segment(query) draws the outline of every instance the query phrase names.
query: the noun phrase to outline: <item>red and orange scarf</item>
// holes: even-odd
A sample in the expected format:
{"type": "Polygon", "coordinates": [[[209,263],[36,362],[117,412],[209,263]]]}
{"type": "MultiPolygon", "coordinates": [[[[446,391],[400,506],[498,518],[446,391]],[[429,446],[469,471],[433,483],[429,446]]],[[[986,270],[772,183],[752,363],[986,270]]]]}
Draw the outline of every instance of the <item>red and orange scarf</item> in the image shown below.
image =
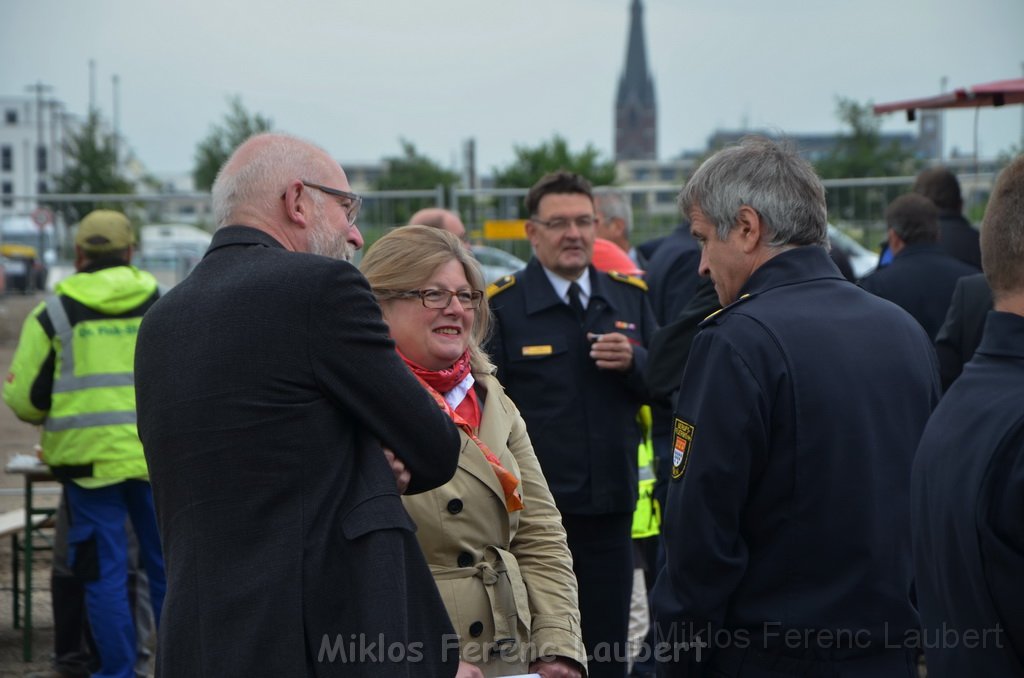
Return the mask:
{"type": "Polygon", "coordinates": [[[509,512],[522,510],[523,504],[518,490],[519,480],[501,464],[498,458],[476,434],[481,422],[482,413],[478,396],[474,388],[470,388],[461,403],[454,409],[448,404],[443,395],[457,386],[470,374],[471,369],[469,351],[464,352],[450,368],[438,371],[428,370],[410,360],[399,349],[398,354],[427,391],[460,429],[476,444],[483,453],[500,483],[506,499],[506,507],[509,512]]]}

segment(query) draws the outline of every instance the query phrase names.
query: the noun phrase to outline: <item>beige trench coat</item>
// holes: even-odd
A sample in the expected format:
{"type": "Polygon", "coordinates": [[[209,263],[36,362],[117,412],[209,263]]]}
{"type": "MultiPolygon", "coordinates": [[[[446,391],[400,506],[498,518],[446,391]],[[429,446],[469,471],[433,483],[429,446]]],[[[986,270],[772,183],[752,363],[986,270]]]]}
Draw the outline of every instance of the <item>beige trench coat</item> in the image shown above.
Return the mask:
{"type": "Polygon", "coordinates": [[[524,510],[508,513],[501,486],[479,447],[464,433],[457,472],[450,482],[429,492],[402,498],[418,529],[418,538],[459,638],[447,641],[453,653],[457,648],[462,659],[479,666],[488,677],[525,673],[530,662],[540,656],[561,655],[586,665],[579,623],[577,584],[559,513],[542,474],[521,414],[492,375],[474,376],[486,392],[479,435],[506,468],[519,477],[524,510]]]}

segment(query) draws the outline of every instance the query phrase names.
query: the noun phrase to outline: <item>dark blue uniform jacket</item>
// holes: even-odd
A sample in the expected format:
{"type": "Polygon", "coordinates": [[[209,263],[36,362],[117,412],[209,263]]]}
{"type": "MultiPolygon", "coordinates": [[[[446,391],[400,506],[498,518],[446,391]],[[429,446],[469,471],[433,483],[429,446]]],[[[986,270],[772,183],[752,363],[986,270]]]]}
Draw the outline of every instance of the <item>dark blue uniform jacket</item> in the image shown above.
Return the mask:
{"type": "Polygon", "coordinates": [[[897,304],[911,314],[933,339],[944,322],[957,281],[962,277],[979,273],[977,269],[944,253],[938,244],[927,243],[907,246],[896,255],[891,264],[872,273],[861,281],[861,286],[868,291],[897,304]]]}
{"type": "Polygon", "coordinates": [[[930,678],[973,676],[1024,676],[1024,318],[1014,314],[989,312],[982,340],[974,356],[943,398],[924,432],[914,465],[912,487],[912,519],[918,595],[930,678]]]}
{"type": "MultiPolygon", "coordinates": [[[[910,467],[921,431],[939,396],[936,359],[928,337],[908,313],[845,280],[822,247],[806,246],[782,252],[756,270],[741,290],[741,298],[705,321],[693,344],[682,379],[674,425],[673,479],[662,525],[668,560],[652,596],[663,639],[684,640],[689,629],[725,629],[714,641],[734,649],[743,645],[831,661],[874,651],[888,634],[897,641],[919,622],[910,598],[912,571],[909,522],[910,467]],[[834,640],[820,634],[831,630],[847,634],[834,640]]],[[[685,662],[678,662],[665,675],[687,675],[685,662]]]]}
{"type": "Polygon", "coordinates": [[[538,261],[533,258],[525,269],[515,274],[514,284],[502,288],[490,301],[496,324],[487,349],[498,368],[498,377],[523,415],[541,466],[558,506],[563,513],[587,515],[633,512],[637,490],[637,446],[641,436],[635,419],[639,409],[648,399],[643,374],[647,356],[646,346],[656,326],[644,288],[590,267],[591,294],[582,328],[568,305],[558,298],[538,261]],[[590,355],[586,332],[602,333],[617,332],[625,334],[633,344],[634,364],[628,373],[599,370],[590,355]]]}

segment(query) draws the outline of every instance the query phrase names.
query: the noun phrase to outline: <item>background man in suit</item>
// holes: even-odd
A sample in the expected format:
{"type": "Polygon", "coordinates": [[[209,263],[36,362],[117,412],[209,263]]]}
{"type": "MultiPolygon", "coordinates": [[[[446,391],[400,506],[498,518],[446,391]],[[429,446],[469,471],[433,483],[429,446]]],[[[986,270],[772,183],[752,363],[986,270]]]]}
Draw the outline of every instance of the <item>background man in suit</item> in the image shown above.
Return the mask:
{"type": "Polygon", "coordinates": [[[987,207],[981,235],[982,264],[994,299],[994,310],[988,313],[980,346],[928,421],[915,458],[912,479],[912,529],[918,600],[924,637],[934,639],[924,644],[930,678],[969,676],[1024,676],[1024,526],[1024,409],[1020,406],[1024,399],[1024,156],[1020,156],[999,175],[987,207]]]}
{"type": "Polygon", "coordinates": [[[631,234],[633,223],[632,209],[627,195],[619,191],[611,190],[603,190],[594,194],[594,199],[597,218],[595,229],[596,236],[612,242],[628,255],[631,260],[642,270],[647,270],[647,258],[631,244],[631,234]]]}
{"type": "Polygon", "coordinates": [[[289,136],[266,134],[250,138],[227,160],[213,187],[214,216],[220,226],[202,263],[148,312],[140,329],[136,367],[139,428],[151,472],[170,583],[159,637],[158,672],[165,678],[207,675],[343,676],[451,676],[459,658],[442,637],[452,629],[404,510],[382,443],[405,464],[394,469],[411,493],[438,487],[453,476],[459,451],[458,432],[400,361],[365,278],[346,260],[363,242],[355,223],[360,204],[340,166],[321,149],[289,136]]]}
{"type": "Polygon", "coordinates": [[[944,253],[938,242],[939,232],[937,208],[924,196],[912,192],[897,198],[888,206],[885,216],[888,227],[888,244],[895,257],[891,264],[868,275],[860,283],[863,288],[902,307],[920,323],[930,337],[934,338],[945,317],[958,278],[976,273],[977,269],[944,253]]]}
{"type": "Polygon", "coordinates": [[[450,210],[436,207],[420,209],[410,217],[409,224],[419,224],[441,229],[450,232],[460,239],[463,243],[467,244],[466,228],[458,214],[450,210]]]}
{"type": "Polygon", "coordinates": [[[946,167],[934,167],[921,172],[915,181],[913,191],[931,200],[939,210],[939,245],[943,251],[977,269],[981,269],[981,257],[979,243],[979,233],[962,214],[963,204],[960,185],[954,173],[946,167]]]}
{"type": "Polygon", "coordinates": [[[935,339],[936,352],[939,360],[941,382],[945,391],[961,373],[964,365],[973,357],[975,351],[980,343],[986,317],[993,306],[991,291],[983,273],[961,277],[955,286],[943,325],[939,329],[935,339]]]}
{"type": "Polygon", "coordinates": [[[496,282],[488,289],[496,326],[487,349],[498,369],[498,377],[523,414],[539,460],[561,514],[578,581],[582,631],[588,654],[588,673],[593,678],[626,675],[625,646],[633,570],[631,523],[637,499],[637,445],[642,437],[635,417],[647,398],[643,377],[647,343],[656,326],[642,280],[625,275],[600,272],[591,264],[596,220],[590,182],[578,175],[558,171],[540,178],[525,199],[530,218],[526,227],[535,255],[524,270],[496,282]]]}

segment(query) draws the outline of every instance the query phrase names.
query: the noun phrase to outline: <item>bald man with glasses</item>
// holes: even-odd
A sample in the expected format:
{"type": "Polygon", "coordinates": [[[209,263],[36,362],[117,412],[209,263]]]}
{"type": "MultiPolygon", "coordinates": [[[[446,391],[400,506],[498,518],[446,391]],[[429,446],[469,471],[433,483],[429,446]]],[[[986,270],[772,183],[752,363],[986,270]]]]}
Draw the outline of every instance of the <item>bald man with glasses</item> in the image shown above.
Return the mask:
{"type": "Polygon", "coordinates": [[[167,568],[168,589],[160,631],[157,673],[164,678],[204,676],[452,676],[459,660],[444,643],[454,633],[399,496],[439,487],[453,476],[459,456],[458,431],[401,362],[366,279],[347,261],[364,242],[355,221],[361,204],[338,163],[317,147],[289,136],[266,134],[253,137],[238,148],[219,173],[211,193],[218,229],[202,262],[145,315],[139,334],[136,367],[138,426],[150,470],[167,568]]]}

